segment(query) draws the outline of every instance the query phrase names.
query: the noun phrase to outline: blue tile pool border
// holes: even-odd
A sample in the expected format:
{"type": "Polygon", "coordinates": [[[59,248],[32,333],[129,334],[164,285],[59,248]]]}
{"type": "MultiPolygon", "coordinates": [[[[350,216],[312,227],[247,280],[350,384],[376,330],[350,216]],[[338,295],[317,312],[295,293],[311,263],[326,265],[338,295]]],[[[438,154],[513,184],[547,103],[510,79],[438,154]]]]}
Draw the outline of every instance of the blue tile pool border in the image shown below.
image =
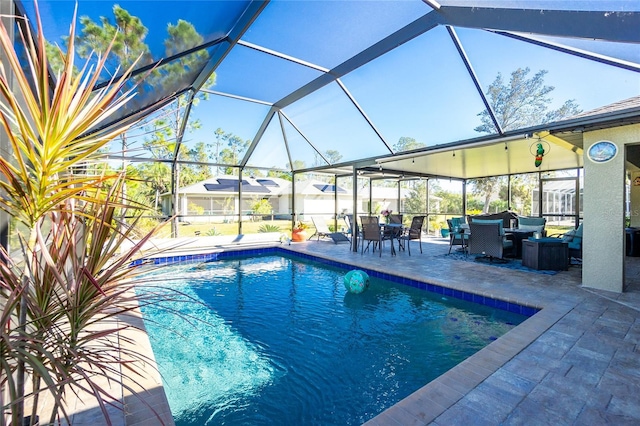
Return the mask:
{"type": "MultiPolygon", "coordinates": [[[[361,267],[357,268],[365,272],[370,276],[383,279],[396,283],[406,285],[437,294],[471,302],[506,311],[530,317],[539,312],[539,308],[519,304],[490,297],[415,280],[361,267]]],[[[307,254],[286,250],[279,247],[265,247],[261,248],[236,250],[203,254],[181,255],[142,259],[132,262],[131,266],[139,266],[145,264],[161,265],[188,262],[207,262],[240,257],[279,254],[316,262],[345,269],[355,268],[352,265],[307,254]]]]}

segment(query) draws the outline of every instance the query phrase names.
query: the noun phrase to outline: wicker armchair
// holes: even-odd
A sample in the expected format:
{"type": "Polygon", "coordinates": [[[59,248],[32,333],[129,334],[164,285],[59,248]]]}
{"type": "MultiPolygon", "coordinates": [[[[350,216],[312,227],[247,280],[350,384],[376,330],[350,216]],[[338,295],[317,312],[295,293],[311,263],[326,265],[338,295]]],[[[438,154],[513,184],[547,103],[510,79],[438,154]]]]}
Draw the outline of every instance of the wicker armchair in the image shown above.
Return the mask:
{"type": "Polygon", "coordinates": [[[505,252],[509,252],[513,250],[513,241],[507,240],[504,235],[502,220],[493,221],[489,220],[480,221],[475,219],[469,225],[470,229],[469,244],[469,254],[480,254],[490,258],[503,259],[505,252]]]}

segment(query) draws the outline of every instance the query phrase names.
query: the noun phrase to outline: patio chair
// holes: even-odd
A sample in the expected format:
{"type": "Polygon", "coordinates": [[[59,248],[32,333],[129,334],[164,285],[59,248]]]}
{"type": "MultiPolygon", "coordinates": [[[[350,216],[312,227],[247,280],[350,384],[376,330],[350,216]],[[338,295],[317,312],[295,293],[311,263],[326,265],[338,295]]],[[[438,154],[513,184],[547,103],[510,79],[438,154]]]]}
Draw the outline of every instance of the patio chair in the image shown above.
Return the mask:
{"type": "Polygon", "coordinates": [[[486,257],[490,260],[497,259],[504,259],[505,252],[513,251],[513,241],[506,239],[504,233],[503,222],[501,219],[495,220],[482,220],[474,219],[469,225],[470,229],[469,242],[469,254],[480,254],[486,257]]]}
{"type": "Polygon", "coordinates": [[[379,224],[379,220],[377,216],[360,216],[361,223],[362,227],[362,239],[361,254],[363,254],[365,250],[364,243],[367,242],[366,250],[368,250],[372,242],[373,244],[373,248],[372,250],[374,253],[377,245],[379,247],[380,255],[381,257],[382,249],[382,245],[383,241],[382,234],[379,224]]]}
{"type": "Polygon", "coordinates": [[[545,228],[546,222],[546,218],[542,217],[538,217],[518,216],[518,229],[520,230],[538,232],[543,236],[547,235],[546,234],[545,228]]]}
{"type": "Polygon", "coordinates": [[[342,242],[348,242],[350,241],[344,233],[340,232],[331,232],[326,223],[323,219],[315,216],[311,216],[311,219],[316,229],[316,232],[310,238],[317,234],[317,241],[322,237],[327,237],[332,239],[335,244],[342,242]]]}
{"type": "Polygon", "coordinates": [[[352,214],[344,214],[344,220],[347,227],[346,235],[350,238],[353,238],[354,234],[358,239],[358,245],[362,240],[362,234],[357,222],[354,218],[352,214]]]}
{"type": "Polygon", "coordinates": [[[449,251],[449,255],[451,252],[451,250],[454,245],[460,245],[462,249],[466,254],[466,249],[468,245],[469,234],[464,232],[461,226],[465,222],[463,217],[455,217],[447,220],[449,231],[450,244],[449,251]]]}
{"type": "Polygon", "coordinates": [[[573,258],[580,261],[582,260],[582,251],[583,229],[583,223],[580,223],[579,227],[562,234],[554,234],[549,236],[552,237],[561,238],[563,242],[568,243],[569,252],[569,256],[570,260],[573,258]]]}
{"type": "Polygon", "coordinates": [[[322,218],[315,216],[311,216],[311,219],[315,228],[315,232],[310,238],[317,235],[317,241],[322,237],[331,237],[331,232],[328,227],[326,223],[322,218]]]}
{"type": "Polygon", "coordinates": [[[422,229],[425,217],[426,216],[414,216],[412,219],[411,226],[404,230],[403,234],[400,236],[399,240],[402,244],[403,249],[405,240],[408,248],[408,252],[410,256],[410,240],[419,240],[420,247],[420,251],[422,254],[422,246],[421,241],[422,229]]]}

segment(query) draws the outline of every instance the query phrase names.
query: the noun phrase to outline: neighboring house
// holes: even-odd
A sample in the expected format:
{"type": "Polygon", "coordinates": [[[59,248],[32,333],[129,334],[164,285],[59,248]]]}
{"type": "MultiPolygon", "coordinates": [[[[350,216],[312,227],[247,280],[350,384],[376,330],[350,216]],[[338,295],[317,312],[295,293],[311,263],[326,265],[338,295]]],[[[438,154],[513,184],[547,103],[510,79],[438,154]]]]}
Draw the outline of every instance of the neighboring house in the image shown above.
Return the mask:
{"type": "MultiPolygon", "coordinates": [[[[238,176],[226,175],[208,179],[179,189],[179,201],[181,220],[193,222],[224,222],[237,220],[237,212],[241,209],[238,194],[238,176]]],[[[267,200],[273,209],[272,213],[275,218],[290,218],[292,213],[291,202],[291,181],[273,177],[242,177],[242,207],[243,221],[253,218],[252,206],[261,199],[267,200]]],[[[325,215],[329,216],[334,215],[335,185],[316,180],[296,181],[295,212],[300,215],[325,215]]],[[[377,211],[388,209],[398,212],[398,189],[391,187],[372,187],[372,210],[377,211]]],[[[337,207],[335,211],[339,213],[350,213],[353,209],[352,191],[338,186],[337,191],[337,207]]],[[[369,211],[369,189],[358,192],[358,211],[362,213],[369,211]]],[[[165,215],[171,215],[172,196],[168,193],[161,196],[162,210],[165,215]]],[[[410,195],[410,190],[403,188],[400,193],[401,198],[400,207],[403,199],[410,195]]],[[[437,197],[431,197],[432,207],[440,201],[437,197]]]]}
{"type": "MultiPolygon", "coordinates": [[[[238,190],[238,176],[224,175],[196,183],[179,189],[178,194],[179,210],[182,221],[219,222],[237,221],[237,212],[242,210],[243,220],[251,219],[252,207],[255,202],[266,198],[272,206],[274,214],[289,213],[291,186],[291,182],[283,179],[273,177],[265,178],[242,177],[242,205],[240,205],[238,190]]],[[[172,201],[171,194],[167,193],[161,196],[163,214],[172,215],[171,208],[172,201]]]]}

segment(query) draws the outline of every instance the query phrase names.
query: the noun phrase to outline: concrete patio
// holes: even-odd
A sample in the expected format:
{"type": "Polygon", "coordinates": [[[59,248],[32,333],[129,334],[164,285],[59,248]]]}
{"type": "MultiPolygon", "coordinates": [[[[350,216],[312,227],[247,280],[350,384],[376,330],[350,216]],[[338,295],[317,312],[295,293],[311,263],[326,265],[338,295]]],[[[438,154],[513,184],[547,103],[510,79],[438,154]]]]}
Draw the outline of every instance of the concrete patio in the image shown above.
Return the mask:
{"type": "Polygon", "coordinates": [[[419,251],[417,242],[412,242],[412,255],[402,251],[392,258],[387,244],[380,259],[377,253],[353,253],[348,244],[335,244],[330,240],[311,241],[284,246],[288,249],[383,272],[387,272],[447,287],[542,308],[540,312],[456,367],[368,422],[367,425],[453,425],[468,424],[481,425],[552,424],[556,425],[585,424],[640,424],[640,416],[640,258],[626,258],[627,292],[620,294],[594,290],[581,287],[581,266],[571,266],[569,270],[550,275],[508,269],[473,261],[464,261],[447,258],[448,239],[428,238],[423,244],[423,254],[419,251]]]}

